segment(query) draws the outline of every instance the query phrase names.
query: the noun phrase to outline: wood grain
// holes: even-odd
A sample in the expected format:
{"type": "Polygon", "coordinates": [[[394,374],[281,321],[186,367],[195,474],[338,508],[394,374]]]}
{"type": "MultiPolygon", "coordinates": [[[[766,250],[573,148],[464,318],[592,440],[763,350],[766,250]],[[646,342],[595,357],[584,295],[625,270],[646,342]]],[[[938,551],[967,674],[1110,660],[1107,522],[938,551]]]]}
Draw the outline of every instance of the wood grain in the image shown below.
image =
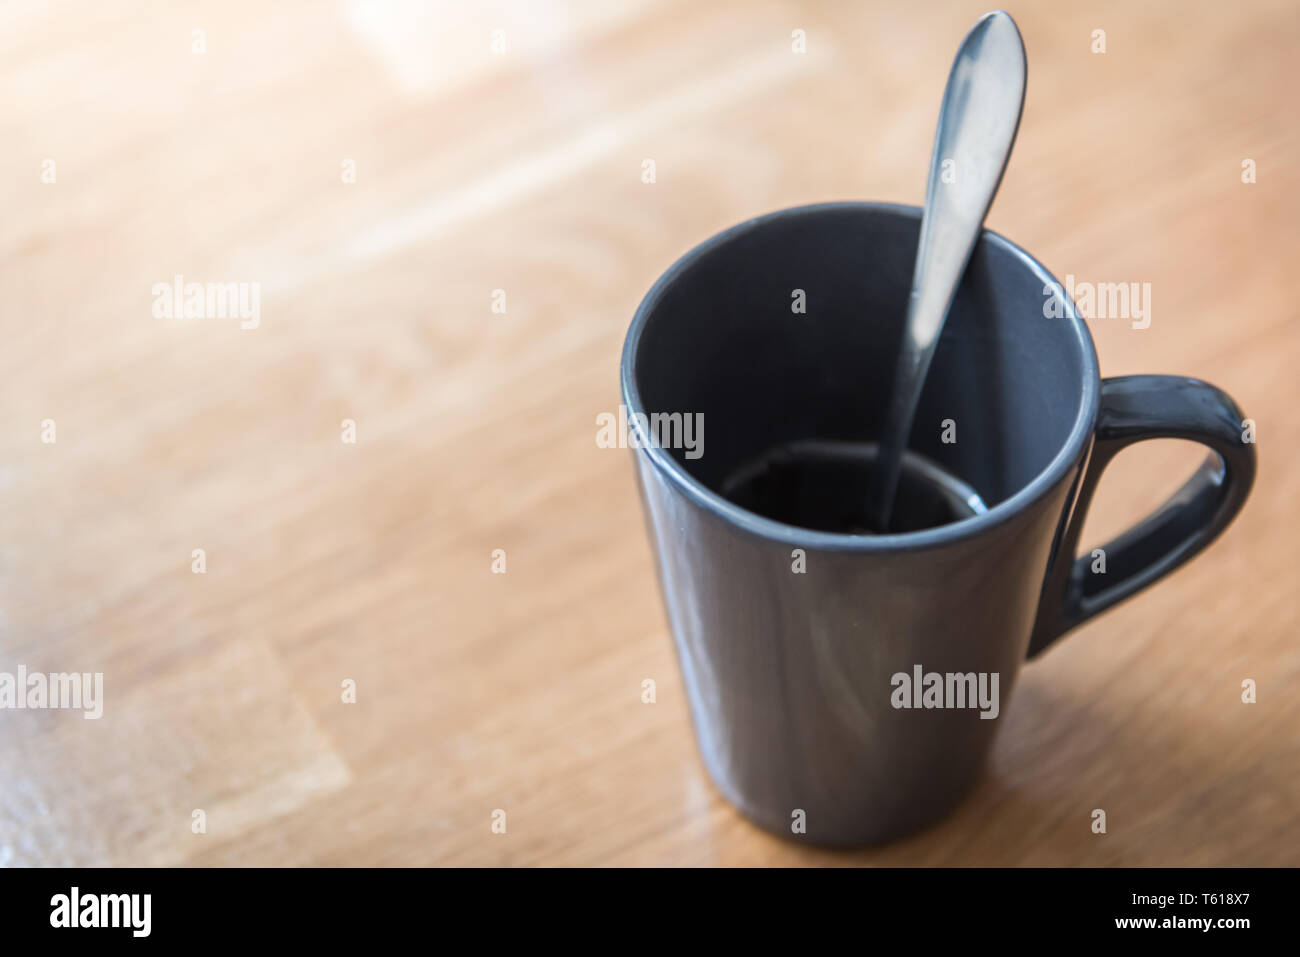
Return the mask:
{"type": "MultiPolygon", "coordinates": [[[[0,41],[4,413],[0,421],[0,670],[103,672],[103,719],[62,711],[0,711],[0,865],[1300,864],[1300,647],[1294,546],[1300,509],[1299,325],[1295,320],[1300,16],[1294,2],[1021,4],[1014,9],[1031,58],[1025,119],[990,225],[1079,280],[1151,282],[1152,325],[1092,321],[1104,375],[1165,371],[1203,377],[1232,392],[1257,424],[1261,472],[1246,512],[1211,550],[1158,587],[1089,625],[1024,672],[985,779],[953,816],[912,840],[855,854],[829,853],[768,837],[746,823],[711,788],[697,757],[626,453],[595,446],[595,416],[618,408],[617,359],[630,314],[655,277],[686,248],[746,216],[788,205],[849,197],[919,202],[938,103],[952,54],[982,3],[331,4],[235,2],[8,5],[0,41]],[[193,282],[260,282],[261,323],[154,318],[152,287],[178,274],[193,282]],[[656,679],[657,703],[640,703],[642,679],[656,679]],[[1096,807],[1108,811],[1108,834],[1089,830],[1096,807]],[[1244,678],[1257,681],[1258,703],[1240,702],[1244,678]],[[508,573],[492,574],[492,550],[505,549],[508,573]],[[341,420],[356,420],[357,443],[341,442],[341,420]],[[491,832],[493,810],[507,811],[507,833],[491,832]],[[807,54],[790,50],[795,29],[807,31],[807,54]],[[1093,30],[1106,30],[1107,52],[1091,53],[1093,30]],[[656,183],[641,182],[643,159],[656,160],[656,183]]],[[[1085,539],[1099,541],[1153,508],[1200,456],[1180,443],[1153,443],[1125,454],[1107,474],[1085,539]]]]}

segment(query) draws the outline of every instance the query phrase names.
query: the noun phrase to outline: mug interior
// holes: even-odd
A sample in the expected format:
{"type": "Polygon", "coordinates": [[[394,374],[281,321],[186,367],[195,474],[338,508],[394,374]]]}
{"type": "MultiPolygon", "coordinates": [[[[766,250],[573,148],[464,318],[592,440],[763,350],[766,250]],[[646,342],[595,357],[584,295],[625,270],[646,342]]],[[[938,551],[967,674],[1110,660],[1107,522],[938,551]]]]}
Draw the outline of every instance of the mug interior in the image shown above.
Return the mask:
{"type": "MultiPolygon", "coordinates": [[[[804,440],[871,442],[881,434],[906,311],[920,224],[917,208],[863,203],[838,203],[784,210],[737,226],[688,253],[651,289],[633,322],[624,361],[624,390],[629,412],[702,413],[704,424],[703,454],[691,458],[684,447],[663,450],[694,480],[718,495],[727,477],[773,445],[804,440]],[[793,310],[801,289],[806,312],[793,310]]],[[[1056,463],[1064,470],[1062,450],[1090,434],[1089,402],[1096,403],[1096,357],[1086,329],[1044,268],[1012,243],[987,231],[977,245],[942,334],[922,395],[909,446],[974,488],[991,510],[1024,489],[1056,463]]]]}

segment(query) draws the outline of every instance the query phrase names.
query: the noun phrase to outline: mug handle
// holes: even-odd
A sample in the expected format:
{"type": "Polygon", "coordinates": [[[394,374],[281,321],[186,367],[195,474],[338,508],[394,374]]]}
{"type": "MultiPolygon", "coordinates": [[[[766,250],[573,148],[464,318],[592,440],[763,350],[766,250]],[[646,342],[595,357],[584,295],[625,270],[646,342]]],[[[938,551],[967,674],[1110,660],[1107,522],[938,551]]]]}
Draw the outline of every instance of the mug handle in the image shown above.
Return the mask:
{"type": "Polygon", "coordinates": [[[1236,403],[1223,391],[1198,379],[1161,375],[1133,375],[1102,380],[1099,412],[1093,447],[1072,509],[1067,515],[1052,552],[1028,653],[1031,659],[1075,627],[1153,583],[1199,553],[1229,525],[1241,509],[1253,483],[1256,469],[1255,444],[1243,440],[1243,417],[1236,403]],[[1104,546],[1105,573],[1092,573],[1092,553],[1076,557],[1077,545],[1093,494],[1107,465],[1121,450],[1137,442],[1158,438],[1190,439],[1209,447],[1210,455],[1185,484],[1154,513],[1104,546]]]}

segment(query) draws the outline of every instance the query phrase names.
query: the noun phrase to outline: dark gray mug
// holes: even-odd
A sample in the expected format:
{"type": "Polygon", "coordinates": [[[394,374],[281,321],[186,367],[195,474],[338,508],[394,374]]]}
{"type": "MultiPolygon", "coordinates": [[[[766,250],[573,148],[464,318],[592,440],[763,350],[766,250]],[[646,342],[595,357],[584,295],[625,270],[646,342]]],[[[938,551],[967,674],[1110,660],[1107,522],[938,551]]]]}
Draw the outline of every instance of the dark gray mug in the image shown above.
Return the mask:
{"type": "Polygon", "coordinates": [[[953,807],[976,781],[1021,663],[1079,624],[1163,576],[1204,548],[1239,512],[1254,479],[1255,447],[1243,439],[1243,415],[1229,396],[1198,379],[1136,375],[1101,381],[1090,332],[1046,269],[1013,243],[986,231],[974,252],[929,373],[909,449],[978,491],[988,511],[918,531],[872,536],[797,527],[744,509],[720,494],[738,470],[764,450],[788,442],[853,442],[879,435],[902,330],[919,230],[918,208],[864,203],[835,203],[784,210],[742,223],[688,252],[650,289],[630,325],[621,362],[622,397],[632,424],[655,413],[703,416],[708,439],[691,448],[641,432],[635,459],[664,596],[704,763],[721,793],[758,824],[776,833],[823,844],[855,845],[892,839],[933,821],[953,807]],[[1102,549],[1101,572],[1093,551],[1074,557],[1092,493],[1109,459],[1133,442],[1160,437],[1191,439],[1210,448],[1206,462],[1166,505],[1102,549]]]}

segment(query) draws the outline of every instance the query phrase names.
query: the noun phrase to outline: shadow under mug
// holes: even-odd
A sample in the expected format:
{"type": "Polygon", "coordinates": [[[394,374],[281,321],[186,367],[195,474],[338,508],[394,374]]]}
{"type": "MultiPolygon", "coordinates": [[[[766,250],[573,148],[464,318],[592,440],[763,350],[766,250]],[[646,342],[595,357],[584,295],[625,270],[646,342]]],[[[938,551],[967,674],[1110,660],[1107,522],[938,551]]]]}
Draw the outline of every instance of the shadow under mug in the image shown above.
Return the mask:
{"type": "Polygon", "coordinates": [[[780,835],[827,845],[857,845],[893,839],[932,822],[955,806],[977,780],[1021,664],[1082,622],[1157,580],[1200,551],[1230,523],[1244,503],[1255,473],[1255,446],[1243,440],[1243,415],[1229,396],[1201,380],[1152,374],[1101,380],[1091,335],[1054,278],[1025,251],[987,231],[975,249],[928,374],[909,448],[977,490],[988,511],[922,531],[872,536],[803,529],[750,512],[720,495],[728,476],[768,448],[808,440],[859,442],[879,436],[902,332],[920,223],[919,208],[869,203],[834,203],[783,210],[742,223],[688,252],[654,284],[631,321],[621,361],[621,388],[628,415],[674,412],[702,416],[708,440],[691,449],[646,441],[634,454],[660,581],[704,764],[722,794],[759,825],[780,835]],[[1105,572],[1094,574],[1091,553],[1075,558],[1089,503],[1107,462],[1130,443],[1164,437],[1194,440],[1211,450],[1206,461],[1165,505],[1104,548],[1105,572]],[[977,687],[993,693],[997,705],[972,703],[977,687]]]}

